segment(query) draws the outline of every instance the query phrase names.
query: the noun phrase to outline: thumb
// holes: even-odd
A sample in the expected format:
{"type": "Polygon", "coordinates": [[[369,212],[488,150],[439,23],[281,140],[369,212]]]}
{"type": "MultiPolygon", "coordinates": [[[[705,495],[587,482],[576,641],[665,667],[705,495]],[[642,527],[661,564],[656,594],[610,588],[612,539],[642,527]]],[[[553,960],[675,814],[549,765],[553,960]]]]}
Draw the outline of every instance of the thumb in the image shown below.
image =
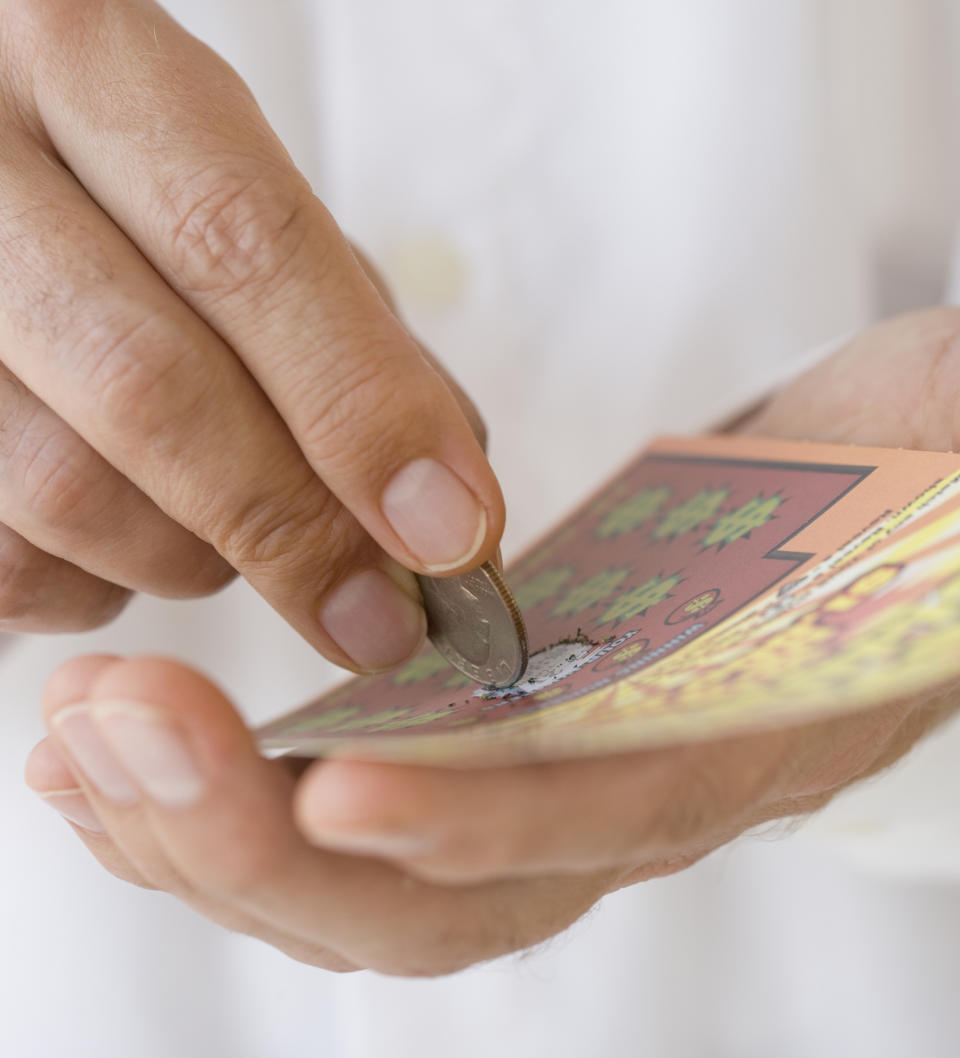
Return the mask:
{"type": "Polygon", "coordinates": [[[739,424],[736,432],[790,439],[953,452],[960,443],[960,309],[941,307],[899,316],[871,327],[772,397],[757,412],[739,424]]]}

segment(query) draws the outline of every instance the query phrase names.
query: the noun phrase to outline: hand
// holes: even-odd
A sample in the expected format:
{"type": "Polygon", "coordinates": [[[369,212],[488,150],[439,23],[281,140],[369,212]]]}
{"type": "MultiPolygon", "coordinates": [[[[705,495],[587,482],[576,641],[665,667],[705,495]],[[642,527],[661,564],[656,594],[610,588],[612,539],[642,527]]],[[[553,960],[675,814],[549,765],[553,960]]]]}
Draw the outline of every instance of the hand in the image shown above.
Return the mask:
{"type": "MultiPolygon", "coordinates": [[[[706,744],[569,762],[465,771],[333,760],[304,765],[260,760],[234,710],[201,678],[168,661],[90,658],[70,662],[48,685],[46,707],[51,736],[34,751],[27,768],[28,783],[74,821],[76,832],[107,868],[131,881],[170,890],[219,923],[254,934],[303,960],[340,969],[362,966],[402,974],[439,974],[530,945],[565,928],[606,892],[651,877],[681,870],[754,824],[819,808],[840,788],[886,767],[957,707],[955,691],[804,726],[706,744]],[[185,739],[186,750],[158,731],[163,718],[185,739]]],[[[901,318],[869,331],[758,410],[741,428],[768,435],[938,449],[960,448],[955,396],[960,390],[960,311],[940,310],[901,318]]]]}
{"type": "Polygon", "coordinates": [[[260,938],[298,960],[336,971],[369,968],[393,974],[434,976],[544,940],[578,918],[615,882],[614,871],[587,872],[562,878],[509,880],[457,887],[430,885],[381,860],[342,855],[313,847],[296,828],[291,810],[296,778],[306,762],[264,761],[236,712],[218,690],[195,673],[170,661],[89,656],[64,664],[47,685],[44,707],[52,737],[41,742],[28,759],[27,781],[71,821],[78,835],[105,867],[120,878],[141,886],[165,890],[224,927],[260,938]]]}
{"type": "Polygon", "coordinates": [[[357,670],[389,668],[418,649],[425,623],[413,572],[457,572],[492,556],[503,528],[503,499],[471,426],[469,405],[406,332],[263,118],[245,85],[227,65],[148,0],[0,0],[0,128],[5,146],[0,171],[0,626],[15,631],[84,629],[117,613],[130,589],[179,598],[211,592],[239,571],[308,641],[336,662],[357,670]]]}

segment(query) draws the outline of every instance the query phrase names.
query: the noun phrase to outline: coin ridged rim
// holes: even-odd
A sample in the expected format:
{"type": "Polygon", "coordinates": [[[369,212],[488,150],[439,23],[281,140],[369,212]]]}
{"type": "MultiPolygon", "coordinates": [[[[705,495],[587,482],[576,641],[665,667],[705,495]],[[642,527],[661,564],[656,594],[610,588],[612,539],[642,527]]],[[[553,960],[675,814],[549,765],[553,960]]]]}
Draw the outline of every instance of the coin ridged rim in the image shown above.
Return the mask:
{"type": "Polygon", "coordinates": [[[521,661],[519,671],[509,683],[503,684],[487,684],[498,688],[511,686],[521,680],[525,673],[529,662],[529,649],[525,622],[517,602],[502,573],[492,561],[488,561],[478,567],[490,577],[502,600],[505,604],[518,636],[520,645],[521,661]]]}
{"type": "Polygon", "coordinates": [[[530,652],[527,640],[527,627],[518,603],[504,578],[504,574],[491,562],[486,562],[477,568],[486,573],[504,604],[520,644],[520,668],[507,683],[484,683],[484,687],[494,687],[498,689],[512,686],[523,678],[530,660],[530,652]]]}

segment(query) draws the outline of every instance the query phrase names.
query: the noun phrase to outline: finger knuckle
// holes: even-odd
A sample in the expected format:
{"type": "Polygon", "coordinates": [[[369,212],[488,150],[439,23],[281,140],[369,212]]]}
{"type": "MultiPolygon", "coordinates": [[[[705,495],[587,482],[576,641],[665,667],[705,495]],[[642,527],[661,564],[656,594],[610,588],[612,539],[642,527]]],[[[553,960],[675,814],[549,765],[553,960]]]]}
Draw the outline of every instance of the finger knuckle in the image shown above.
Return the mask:
{"type": "Polygon", "coordinates": [[[296,489],[295,495],[274,492],[255,496],[227,512],[214,511],[202,516],[202,521],[211,527],[210,538],[219,552],[235,567],[249,577],[252,573],[265,573],[278,582],[288,579],[295,583],[308,574],[321,592],[335,576],[350,548],[350,535],[356,531],[356,525],[349,513],[323,488],[296,489]],[[310,539],[323,542],[322,559],[318,561],[318,550],[304,545],[310,539]]]}
{"type": "Polygon", "coordinates": [[[406,449],[417,447],[422,439],[429,438],[436,429],[436,418],[431,409],[429,395],[422,386],[411,387],[410,363],[408,357],[395,344],[371,345],[368,338],[358,337],[355,343],[347,338],[341,339],[343,348],[330,350],[327,370],[319,373],[312,385],[310,399],[303,403],[311,411],[301,430],[301,440],[305,453],[331,470],[355,473],[374,467],[389,466],[396,463],[399,440],[406,449]],[[364,344],[363,353],[358,355],[356,350],[360,343],[364,344]]]}
{"type": "Polygon", "coordinates": [[[21,492],[33,520],[67,534],[84,528],[93,510],[102,510],[105,501],[101,461],[94,451],[67,430],[56,427],[35,431],[28,428],[21,432],[14,445],[8,469],[19,478],[21,492]]]}
{"type": "Polygon", "coordinates": [[[259,291],[284,277],[306,241],[306,230],[303,219],[309,193],[286,175],[259,162],[243,159],[233,163],[220,160],[194,173],[171,180],[161,191],[158,226],[166,243],[177,285],[190,292],[228,295],[251,286],[259,291]]]}
{"type": "Polygon", "coordinates": [[[208,397],[207,383],[197,378],[190,387],[183,385],[183,364],[192,354],[191,344],[176,326],[155,313],[132,320],[106,317],[90,326],[81,338],[72,343],[70,357],[75,377],[79,385],[90,397],[97,420],[121,441],[139,443],[147,436],[155,441],[170,434],[174,426],[202,415],[208,397]]]}

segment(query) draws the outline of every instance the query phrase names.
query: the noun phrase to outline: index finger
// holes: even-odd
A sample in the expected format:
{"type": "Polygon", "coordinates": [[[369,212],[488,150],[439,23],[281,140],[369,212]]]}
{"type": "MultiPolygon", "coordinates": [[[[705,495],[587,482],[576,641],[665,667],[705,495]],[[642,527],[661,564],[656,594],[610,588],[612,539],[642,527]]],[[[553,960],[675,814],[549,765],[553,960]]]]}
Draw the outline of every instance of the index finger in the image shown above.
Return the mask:
{"type": "Polygon", "coordinates": [[[497,482],[455,397],[372,286],[339,230],[270,129],[245,85],[223,62],[151,3],[97,4],[43,5],[46,36],[70,37],[70,48],[54,48],[56,63],[41,59],[33,87],[46,131],[86,189],[124,229],[169,285],[231,345],[283,418],[312,468],[382,547],[405,566],[423,573],[460,572],[492,556],[503,529],[503,503],[497,482]]]}

